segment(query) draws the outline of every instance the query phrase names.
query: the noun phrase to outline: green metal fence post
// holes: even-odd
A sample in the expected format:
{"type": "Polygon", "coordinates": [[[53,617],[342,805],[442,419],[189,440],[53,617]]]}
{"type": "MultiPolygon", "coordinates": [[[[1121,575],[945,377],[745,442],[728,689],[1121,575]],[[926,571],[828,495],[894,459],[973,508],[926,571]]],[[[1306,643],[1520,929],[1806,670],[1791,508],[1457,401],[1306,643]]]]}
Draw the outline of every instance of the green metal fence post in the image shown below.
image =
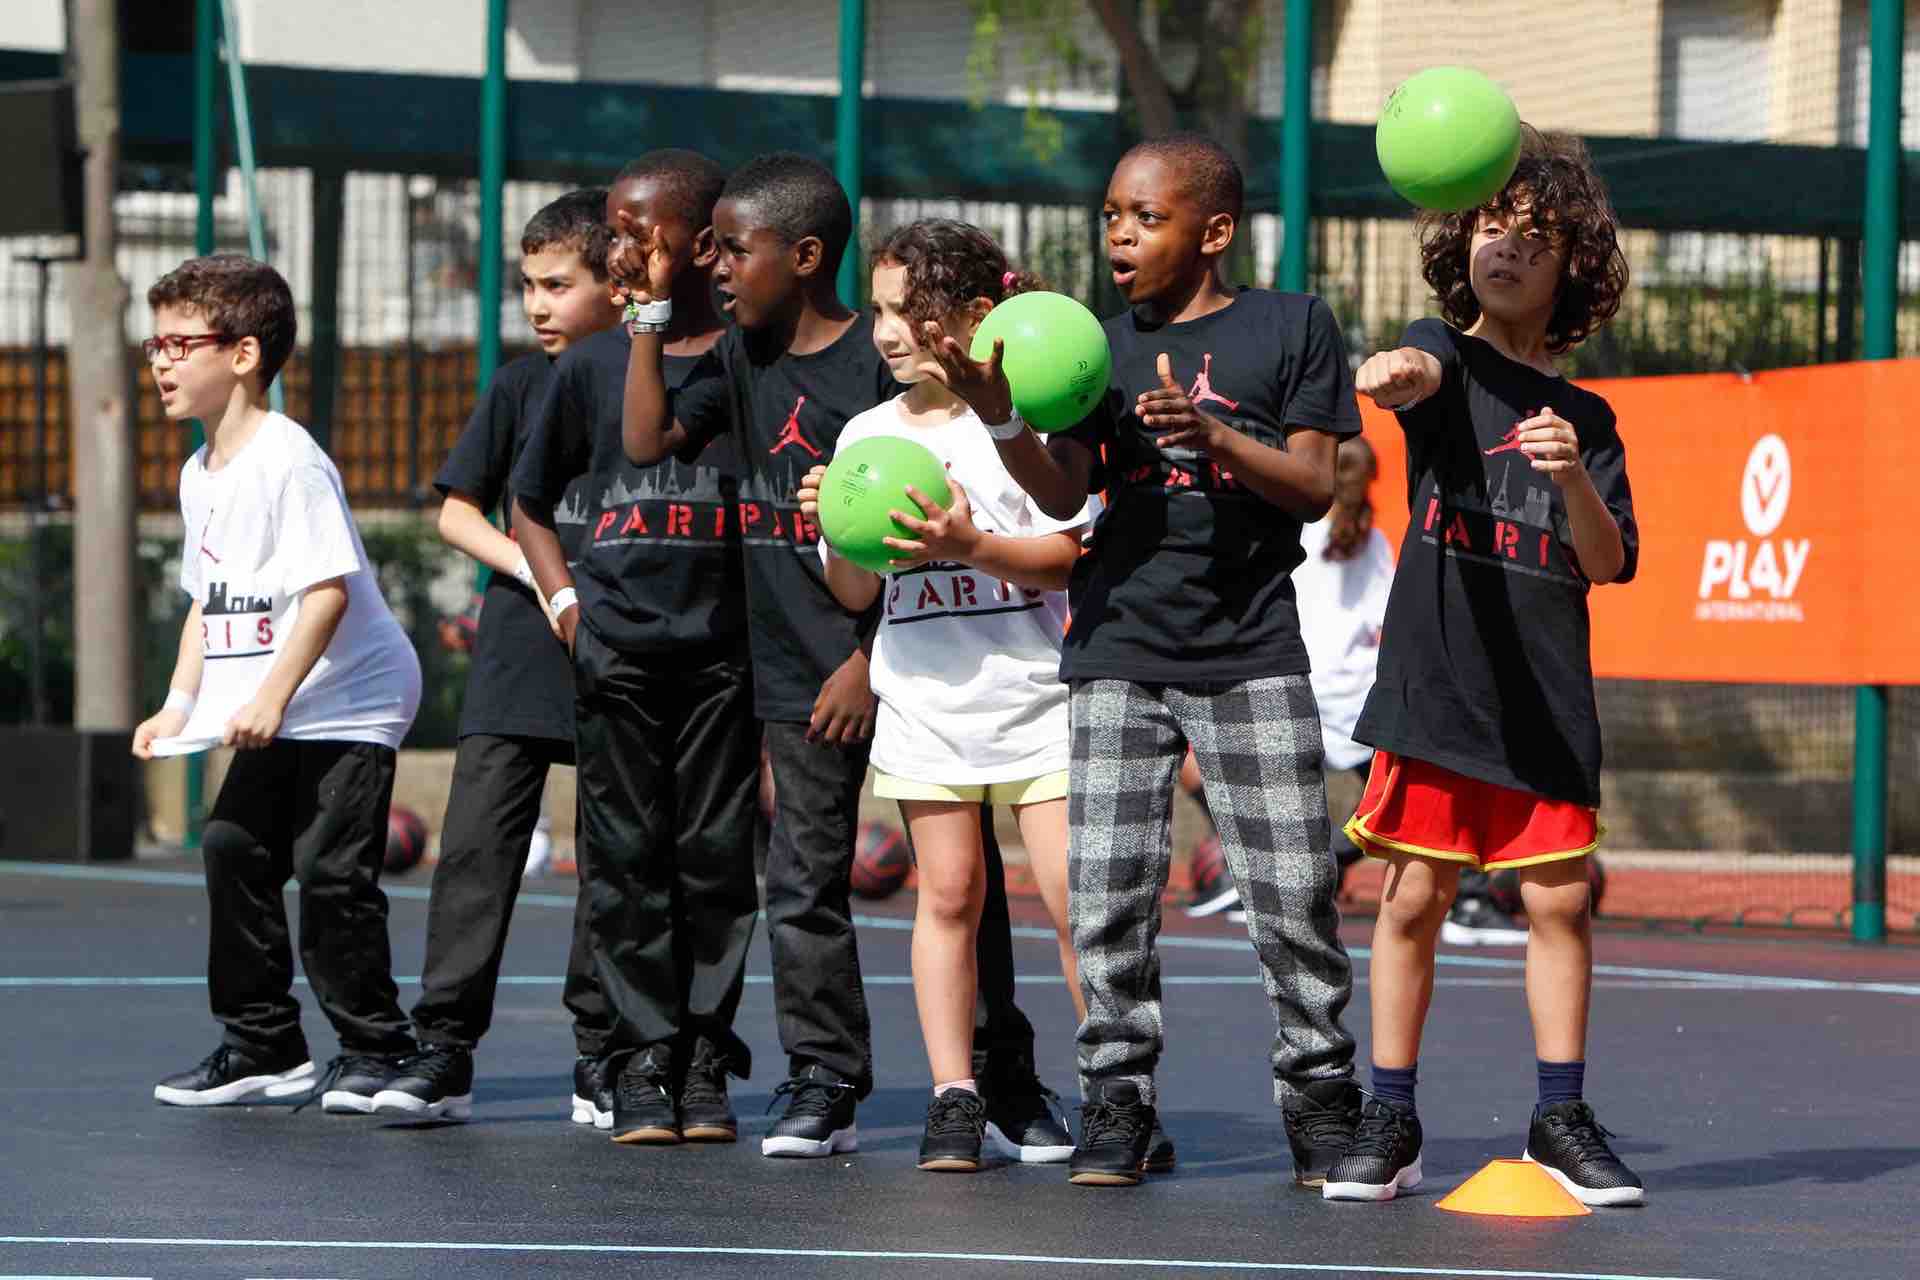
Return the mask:
{"type": "MultiPolygon", "coordinates": [[[[223,23],[219,0],[196,0],[194,66],[193,162],[196,198],[195,249],[197,255],[210,255],[216,248],[215,202],[217,193],[218,65],[220,33],[223,23]]],[[[203,830],[205,775],[203,754],[185,756],[182,845],[190,850],[200,848],[203,830]]],[[[204,431],[197,419],[191,427],[191,450],[198,450],[204,443],[204,431]]]]}
{"type": "Polygon", "coordinates": [[[1282,233],[1278,286],[1281,290],[1300,292],[1309,288],[1309,226],[1311,214],[1311,171],[1313,40],[1312,0],[1287,0],[1284,39],[1284,92],[1280,184],[1280,210],[1282,233]]]}
{"type": "Polygon", "coordinates": [[[840,91],[837,99],[835,141],[836,174],[852,206],[853,231],[836,280],[839,294],[847,304],[857,306],[862,293],[860,286],[860,211],[863,183],[863,96],[865,64],[866,0],[840,0],[839,61],[840,91]]]}
{"type": "MultiPolygon", "coordinates": [[[[1896,351],[1901,211],[1900,206],[1902,166],[1901,116],[1904,0],[1872,0],[1870,19],[1869,131],[1863,256],[1864,356],[1867,360],[1892,359],[1896,351]]],[[[1853,937],[1860,942],[1884,943],[1887,828],[1887,691],[1884,686],[1862,685],[1856,690],[1853,808],[1853,937]]]]}
{"type": "Polygon", "coordinates": [[[501,346],[500,319],[504,241],[503,231],[506,134],[506,34],[509,0],[487,0],[484,71],[481,99],[480,164],[480,216],[479,257],[476,288],[478,296],[477,390],[483,394],[497,369],[501,346]]]}

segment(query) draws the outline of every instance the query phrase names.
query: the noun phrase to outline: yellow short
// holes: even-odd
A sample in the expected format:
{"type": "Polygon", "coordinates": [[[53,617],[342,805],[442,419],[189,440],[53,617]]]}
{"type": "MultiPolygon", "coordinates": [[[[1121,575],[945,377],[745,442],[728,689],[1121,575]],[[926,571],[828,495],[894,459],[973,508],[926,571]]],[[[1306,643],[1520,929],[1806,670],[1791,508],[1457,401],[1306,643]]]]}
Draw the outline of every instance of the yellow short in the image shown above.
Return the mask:
{"type": "Polygon", "coordinates": [[[903,779],[875,769],[873,773],[873,791],[876,796],[887,799],[979,803],[983,801],[996,805],[1020,806],[1065,798],[1068,793],[1068,771],[1062,770],[1028,779],[992,783],[948,785],[903,779]]]}

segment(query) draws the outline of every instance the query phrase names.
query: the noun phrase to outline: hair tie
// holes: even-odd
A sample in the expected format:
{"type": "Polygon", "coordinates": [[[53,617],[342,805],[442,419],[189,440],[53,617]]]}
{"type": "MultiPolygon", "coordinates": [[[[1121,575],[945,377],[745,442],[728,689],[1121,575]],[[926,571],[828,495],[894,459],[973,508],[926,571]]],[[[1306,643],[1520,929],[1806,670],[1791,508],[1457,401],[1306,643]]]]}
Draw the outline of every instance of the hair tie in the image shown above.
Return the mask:
{"type": "Polygon", "coordinates": [[[1002,277],[1001,282],[1003,289],[1012,287],[1018,280],[1018,273],[1012,270],[1008,270],[1002,277]]]}

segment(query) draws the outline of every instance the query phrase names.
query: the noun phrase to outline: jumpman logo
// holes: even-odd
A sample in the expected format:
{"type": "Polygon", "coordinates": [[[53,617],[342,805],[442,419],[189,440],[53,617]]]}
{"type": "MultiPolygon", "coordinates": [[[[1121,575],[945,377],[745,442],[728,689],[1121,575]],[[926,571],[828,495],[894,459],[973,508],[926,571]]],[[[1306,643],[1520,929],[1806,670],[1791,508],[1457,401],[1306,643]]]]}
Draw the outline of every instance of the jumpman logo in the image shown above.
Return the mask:
{"type": "Polygon", "coordinates": [[[1188,398],[1195,405],[1208,401],[1218,402],[1231,411],[1238,411],[1238,402],[1224,397],[1213,390],[1210,377],[1211,353],[1205,353],[1203,357],[1203,367],[1188,392],[1188,398]]]}
{"type": "Polygon", "coordinates": [[[210,527],[214,512],[210,510],[199,540],[199,552],[217,564],[221,563],[220,557],[211,550],[205,543],[205,537],[210,527]]]}
{"type": "Polygon", "coordinates": [[[807,397],[802,395],[798,399],[775,443],[769,449],[769,453],[776,453],[790,444],[797,444],[815,458],[822,457],[822,452],[801,435],[798,414],[807,397]]]}

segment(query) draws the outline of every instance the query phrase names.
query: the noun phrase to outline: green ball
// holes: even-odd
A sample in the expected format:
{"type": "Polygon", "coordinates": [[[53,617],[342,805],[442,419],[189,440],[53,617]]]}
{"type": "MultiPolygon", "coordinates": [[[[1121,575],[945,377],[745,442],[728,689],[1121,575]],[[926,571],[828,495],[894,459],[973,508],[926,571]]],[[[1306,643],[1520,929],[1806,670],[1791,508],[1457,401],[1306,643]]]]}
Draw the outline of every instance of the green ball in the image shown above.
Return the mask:
{"type": "Polygon", "coordinates": [[[940,459],[922,444],[897,436],[876,436],[859,440],[836,452],[825,473],[819,493],[818,519],[821,533],[838,554],[871,572],[886,573],[898,551],[885,545],[885,537],[913,538],[914,533],[892,519],[889,513],[895,510],[911,513],[921,510],[904,492],[909,484],[943,508],[953,502],[946,471],[940,459]]]}
{"type": "Polygon", "coordinates": [[[1512,101],[1500,87],[1482,73],[1466,67],[1444,66],[1425,69],[1403,82],[1388,97],[1376,125],[1376,152],[1379,164],[1393,189],[1414,204],[1428,210],[1452,212],[1478,208],[1504,189],[1516,167],[1522,140],[1520,119],[1512,101]]]}
{"type": "Polygon", "coordinates": [[[994,307],[977,329],[969,352],[976,362],[989,359],[996,339],[1004,340],[1003,367],[1017,412],[1035,431],[1048,432],[1070,428],[1085,418],[1107,391],[1112,359],[1106,335],[1097,318],[1078,301],[1058,293],[1038,291],[1018,294],[994,307]]]}

